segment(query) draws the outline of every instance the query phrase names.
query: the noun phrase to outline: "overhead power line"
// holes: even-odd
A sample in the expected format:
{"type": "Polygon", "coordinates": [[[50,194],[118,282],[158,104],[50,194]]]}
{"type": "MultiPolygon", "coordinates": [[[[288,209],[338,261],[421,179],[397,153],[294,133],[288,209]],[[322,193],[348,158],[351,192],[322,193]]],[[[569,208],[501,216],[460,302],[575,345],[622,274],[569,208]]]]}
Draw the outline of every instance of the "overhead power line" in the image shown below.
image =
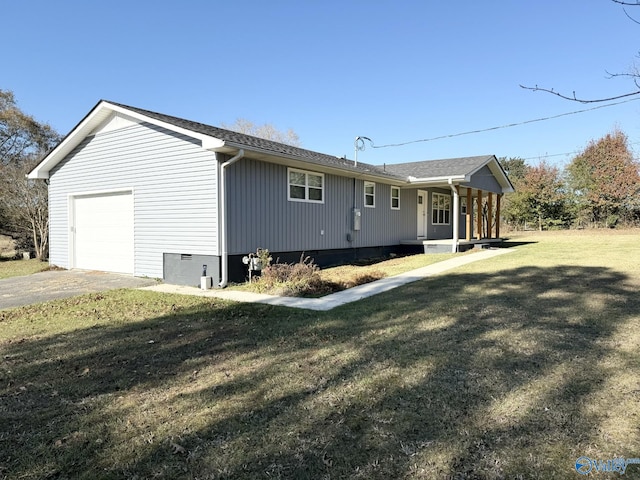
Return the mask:
{"type": "MultiPolygon", "coordinates": [[[[572,155],[576,155],[582,152],[579,150],[575,151],[562,153],[540,155],[532,157],[523,158],[523,160],[531,160],[548,158],[561,156],[572,155]]],[[[633,143],[629,143],[629,145],[635,145],[640,144],[640,142],[631,142],[633,143]]]]}
{"type": "Polygon", "coordinates": [[[409,141],[400,143],[396,143],[381,145],[374,145],[372,141],[372,148],[378,148],[399,147],[415,143],[426,142],[443,139],[473,134],[508,128],[539,122],[550,120],[566,116],[573,115],[622,104],[638,100],[640,100],[640,98],[637,97],[621,101],[574,111],[546,117],[539,118],[520,122],[476,130],[463,132],[435,137],[409,141]]]}

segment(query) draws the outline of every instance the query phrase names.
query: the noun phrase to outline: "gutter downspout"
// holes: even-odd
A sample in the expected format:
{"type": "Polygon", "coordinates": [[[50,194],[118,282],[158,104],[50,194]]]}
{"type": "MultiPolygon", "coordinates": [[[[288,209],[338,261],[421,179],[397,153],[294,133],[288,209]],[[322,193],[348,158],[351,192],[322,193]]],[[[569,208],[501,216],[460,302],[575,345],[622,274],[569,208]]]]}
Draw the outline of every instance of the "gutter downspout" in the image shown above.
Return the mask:
{"type": "Polygon", "coordinates": [[[243,149],[239,149],[238,153],[233,157],[227,161],[221,164],[221,178],[219,196],[220,194],[219,207],[221,212],[219,229],[221,233],[220,237],[221,263],[222,278],[219,284],[219,288],[225,288],[228,283],[228,258],[227,235],[227,230],[226,187],[226,167],[236,162],[244,157],[245,153],[243,149]]]}
{"type": "Polygon", "coordinates": [[[457,188],[453,184],[452,178],[448,178],[448,183],[450,187],[453,194],[453,237],[452,248],[451,252],[456,253],[458,249],[459,233],[459,196],[457,188]]]}

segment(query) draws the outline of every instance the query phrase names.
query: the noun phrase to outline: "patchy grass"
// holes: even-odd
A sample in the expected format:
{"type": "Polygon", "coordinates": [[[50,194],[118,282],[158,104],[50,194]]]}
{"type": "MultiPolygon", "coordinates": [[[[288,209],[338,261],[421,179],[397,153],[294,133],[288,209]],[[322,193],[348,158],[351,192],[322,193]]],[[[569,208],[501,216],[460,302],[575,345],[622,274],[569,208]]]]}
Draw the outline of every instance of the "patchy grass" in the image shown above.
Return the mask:
{"type": "Polygon", "coordinates": [[[374,280],[395,275],[426,266],[443,261],[458,255],[464,255],[465,253],[460,254],[434,254],[430,255],[420,254],[398,257],[373,263],[368,265],[347,265],[328,268],[321,270],[321,276],[328,281],[343,282],[346,288],[367,282],[360,281],[357,279],[369,276],[374,280]]]}
{"type": "MultiPolygon", "coordinates": [[[[516,252],[480,262],[324,313],[139,291],[113,291],[0,312],[0,478],[182,478],[186,479],[255,478],[457,479],[580,478],[573,465],[582,454],[597,459],[640,457],[640,309],[637,235],[592,233],[589,237],[570,233],[513,236],[516,252]]],[[[624,478],[640,478],[640,465],[630,465],[624,478]]]]}
{"type": "Polygon", "coordinates": [[[2,259],[0,262],[0,279],[12,277],[29,275],[47,270],[50,268],[48,263],[36,259],[24,260],[6,260],[2,259]]]}

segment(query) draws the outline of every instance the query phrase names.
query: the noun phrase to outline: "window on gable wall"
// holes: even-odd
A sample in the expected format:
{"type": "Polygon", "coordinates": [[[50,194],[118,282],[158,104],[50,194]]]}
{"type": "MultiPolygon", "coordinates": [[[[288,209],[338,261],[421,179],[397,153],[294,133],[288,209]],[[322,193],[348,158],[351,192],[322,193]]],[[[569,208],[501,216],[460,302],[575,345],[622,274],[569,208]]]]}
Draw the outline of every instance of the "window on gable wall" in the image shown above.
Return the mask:
{"type": "Polygon", "coordinates": [[[364,203],[365,207],[375,208],[375,183],[364,181],[364,203]]]}
{"type": "Polygon", "coordinates": [[[288,168],[288,201],[294,201],[320,203],[324,203],[324,174],[317,173],[288,168]]]}
{"type": "Polygon", "coordinates": [[[432,223],[435,225],[448,225],[450,222],[450,204],[451,196],[446,194],[432,193],[432,223]]]}
{"type": "Polygon", "coordinates": [[[391,190],[391,209],[395,210],[399,210],[400,208],[400,189],[397,187],[393,187],[392,185],[391,190]]]}

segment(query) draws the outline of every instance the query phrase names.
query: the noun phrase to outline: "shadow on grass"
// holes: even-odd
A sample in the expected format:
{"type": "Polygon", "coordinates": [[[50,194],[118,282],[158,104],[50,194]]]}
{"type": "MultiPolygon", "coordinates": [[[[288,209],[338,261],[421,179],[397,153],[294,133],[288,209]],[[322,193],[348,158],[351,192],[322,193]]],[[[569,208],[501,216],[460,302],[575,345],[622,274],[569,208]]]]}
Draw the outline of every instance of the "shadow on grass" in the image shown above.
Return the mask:
{"type": "Polygon", "coordinates": [[[497,245],[498,248],[512,248],[516,247],[529,245],[539,243],[536,241],[512,240],[507,237],[504,241],[498,244],[497,245]]]}
{"type": "MultiPolygon", "coordinates": [[[[140,322],[80,329],[66,334],[28,338],[1,345],[5,366],[0,391],[0,478],[257,478],[565,478],[572,475],[576,458],[587,453],[595,457],[635,456],[622,436],[611,430],[603,443],[602,423],[608,412],[598,399],[615,373],[606,359],[618,358],[611,341],[629,326],[640,305],[625,276],[603,268],[579,267],[538,268],[529,266],[493,274],[453,274],[426,280],[323,314],[264,306],[224,304],[206,301],[140,322]]],[[[613,390],[606,394],[623,402],[624,392],[613,390]]],[[[626,361],[638,362],[633,351],[626,361]]]]}

